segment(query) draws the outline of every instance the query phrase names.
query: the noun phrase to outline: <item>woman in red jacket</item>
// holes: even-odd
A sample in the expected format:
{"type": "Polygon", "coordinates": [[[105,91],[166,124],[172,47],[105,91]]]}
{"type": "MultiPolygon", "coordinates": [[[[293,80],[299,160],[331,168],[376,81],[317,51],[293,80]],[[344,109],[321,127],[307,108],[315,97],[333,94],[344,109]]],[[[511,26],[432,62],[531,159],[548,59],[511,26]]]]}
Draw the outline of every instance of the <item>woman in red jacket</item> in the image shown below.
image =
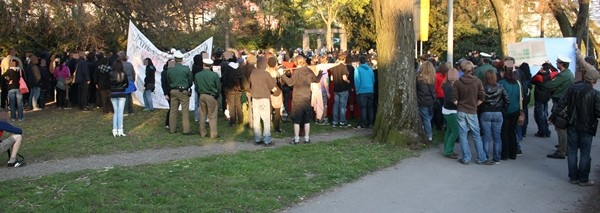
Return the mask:
{"type": "Polygon", "coordinates": [[[442,63],[439,67],[437,72],[435,76],[435,82],[434,87],[436,95],[437,101],[438,102],[434,103],[433,120],[434,125],[437,130],[441,130],[445,125],[445,121],[442,112],[442,107],[444,103],[444,97],[445,97],[443,88],[442,87],[443,82],[446,78],[449,68],[446,63],[442,63]]]}

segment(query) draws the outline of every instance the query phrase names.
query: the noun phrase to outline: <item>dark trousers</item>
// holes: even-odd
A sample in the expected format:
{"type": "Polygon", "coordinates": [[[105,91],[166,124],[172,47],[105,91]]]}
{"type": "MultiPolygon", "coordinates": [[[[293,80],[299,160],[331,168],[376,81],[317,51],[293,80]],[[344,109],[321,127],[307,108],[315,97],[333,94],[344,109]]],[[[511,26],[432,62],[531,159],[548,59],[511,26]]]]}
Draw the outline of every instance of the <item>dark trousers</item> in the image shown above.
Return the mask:
{"type": "Polygon", "coordinates": [[[502,149],[502,159],[506,159],[508,158],[512,159],[516,159],[517,149],[517,137],[516,133],[517,123],[519,115],[518,110],[517,112],[504,115],[503,118],[503,122],[501,131],[502,149]]]}
{"type": "Polygon", "coordinates": [[[43,89],[40,91],[40,95],[38,101],[38,107],[42,109],[46,108],[45,107],[45,105],[48,99],[47,97],[48,91],[43,89]]]}
{"type": "Polygon", "coordinates": [[[132,114],[134,113],[132,99],[132,95],[131,93],[126,95],[125,109],[124,112],[125,110],[128,114],[132,114]]]}
{"type": "Polygon", "coordinates": [[[276,131],[280,131],[280,125],[282,117],[281,112],[281,108],[273,108],[274,112],[273,120],[272,120],[275,132],[276,131]]]}
{"type": "Polygon", "coordinates": [[[589,176],[591,165],[591,159],[590,154],[593,135],[588,134],[581,131],[572,126],[567,129],[568,139],[568,146],[567,153],[569,176],[570,180],[576,180],[582,183],[589,181],[589,176]],[[579,150],[579,156],[577,155],[579,150]]]}
{"type": "Polygon", "coordinates": [[[98,90],[98,94],[100,101],[96,104],[98,104],[98,106],[102,107],[102,109],[104,113],[108,113],[112,111],[112,105],[110,99],[110,90],[98,90]]]}
{"type": "Polygon", "coordinates": [[[241,124],[243,123],[243,115],[241,101],[241,92],[227,92],[226,99],[227,104],[227,108],[229,111],[229,117],[230,115],[229,123],[230,125],[241,124]]]}
{"type": "Polygon", "coordinates": [[[82,109],[86,108],[88,103],[89,85],[88,83],[79,83],[78,86],[78,92],[77,96],[78,100],[79,108],[82,109]]]}
{"type": "Polygon", "coordinates": [[[56,95],[56,100],[57,106],[62,108],[67,107],[66,98],[66,91],[58,88],[56,90],[57,94],[56,95]]]}
{"type": "Polygon", "coordinates": [[[538,131],[537,133],[542,136],[550,136],[551,133],[549,129],[548,120],[548,102],[540,102],[536,101],[535,103],[534,112],[534,118],[536,123],[538,127],[538,131]]]}
{"type": "Polygon", "coordinates": [[[292,91],[293,91],[291,87],[285,86],[284,85],[281,89],[283,93],[284,103],[285,111],[288,112],[288,116],[291,112],[291,107],[292,91]]]}
{"type": "MultiPolygon", "coordinates": [[[[169,126],[170,112],[170,108],[168,111],[167,109],[165,121],[165,126],[169,126]]],[[[167,102],[168,101],[169,108],[171,104],[170,103],[171,97],[169,92],[168,94],[165,94],[168,98],[167,102]]]]}
{"type": "Polygon", "coordinates": [[[367,93],[363,94],[358,94],[358,99],[360,106],[360,119],[359,124],[363,127],[369,127],[373,124],[374,120],[374,98],[373,93],[367,93]]]}
{"type": "Polygon", "coordinates": [[[437,98],[435,105],[434,103],[433,112],[433,117],[432,122],[433,120],[433,125],[436,129],[441,130],[443,127],[445,123],[443,114],[442,113],[442,107],[444,102],[444,98],[437,98]]]}
{"type": "Polygon", "coordinates": [[[80,84],[74,83],[67,88],[69,90],[67,94],[68,96],[68,103],[66,104],[71,104],[69,105],[73,106],[79,103],[78,98],[79,100],[78,85],[80,84]]]}

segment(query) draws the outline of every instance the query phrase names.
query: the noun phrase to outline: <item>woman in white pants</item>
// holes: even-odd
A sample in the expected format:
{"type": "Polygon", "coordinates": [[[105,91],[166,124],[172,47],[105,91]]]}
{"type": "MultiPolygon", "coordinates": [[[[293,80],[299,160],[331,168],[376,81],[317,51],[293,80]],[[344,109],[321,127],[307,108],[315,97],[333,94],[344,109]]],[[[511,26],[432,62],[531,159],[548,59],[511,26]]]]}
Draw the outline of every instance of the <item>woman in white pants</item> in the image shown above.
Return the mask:
{"type": "Polygon", "coordinates": [[[123,128],[123,115],[126,99],[126,90],[128,87],[128,81],[127,76],[124,71],[122,61],[118,60],[113,64],[113,69],[110,80],[111,84],[111,100],[113,107],[114,111],[113,118],[113,126],[112,133],[114,137],[121,136],[125,136],[123,128]]]}

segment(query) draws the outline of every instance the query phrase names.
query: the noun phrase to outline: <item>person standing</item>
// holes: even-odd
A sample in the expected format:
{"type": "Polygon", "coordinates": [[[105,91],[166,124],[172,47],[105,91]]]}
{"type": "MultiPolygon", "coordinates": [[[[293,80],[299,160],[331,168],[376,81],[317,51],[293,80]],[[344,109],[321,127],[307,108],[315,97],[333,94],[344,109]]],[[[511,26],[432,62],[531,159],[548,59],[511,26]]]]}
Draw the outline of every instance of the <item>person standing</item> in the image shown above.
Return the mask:
{"type": "Polygon", "coordinates": [[[477,153],[477,162],[475,163],[482,164],[491,165],[491,162],[487,161],[486,155],[483,149],[477,112],[477,106],[481,104],[485,99],[485,95],[482,82],[478,78],[473,75],[474,67],[473,62],[467,61],[461,65],[464,72],[464,74],[459,80],[454,83],[452,93],[452,97],[451,101],[457,105],[457,118],[459,126],[459,133],[460,145],[463,153],[462,158],[457,161],[467,166],[471,160],[471,153],[467,137],[470,130],[472,133],[473,140],[477,153]]]}
{"type": "Polygon", "coordinates": [[[444,148],[443,155],[448,158],[453,159],[458,159],[459,155],[454,152],[455,143],[459,137],[459,131],[457,117],[457,108],[456,104],[452,100],[452,94],[453,86],[454,82],[459,79],[458,71],[452,67],[451,61],[445,65],[450,68],[442,85],[445,94],[444,99],[444,104],[442,108],[442,113],[446,121],[447,128],[444,139],[444,148]]]}
{"type": "Polygon", "coordinates": [[[509,64],[504,66],[503,70],[500,72],[503,79],[498,82],[506,91],[509,97],[508,106],[503,114],[503,122],[501,131],[502,147],[501,160],[516,159],[518,150],[518,141],[516,129],[519,115],[521,110],[521,101],[522,97],[521,88],[521,83],[517,79],[513,70],[514,68],[509,64]]]}
{"type": "Polygon", "coordinates": [[[577,52],[577,62],[582,65],[581,69],[586,70],[582,81],[577,83],[569,87],[564,95],[552,109],[552,114],[549,121],[553,121],[555,117],[565,109],[568,120],[567,132],[568,138],[568,146],[567,150],[568,156],[568,175],[571,183],[583,186],[593,186],[595,182],[589,179],[589,175],[591,167],[591,156],[590,158],[592,139],[596,134],[598,126],[598,118],[600,118],[600,92],[594,89],[593,86],[600,77],[600,75],[596,69],[590,65],[585,65],[581,56],[577,52]]]}
{"type": "Polygon", "coordinates": [[[89,85],[91,80],[89,70],[88,62],[81,57],[85,53],[79,53],[79,56],[74,75],[75,77],[75,83],[78,85],[77,90],[77,97],[79,108],[79,110],[85,111],[89,111],[88,104],[89,85]]]}
{"type": "Polygon", "coordinates": [[[33,55],[30,58],[30,65],[29,69],[31,74],[28,79],[28,85],[30,89],[29,101],[30,109],[34,111],[38,111],[41,110],[39,106],[39,102],[38,101],[40,97],[41,87],[41,70],[39,64],[39,59],[37,56],[33,55]]]}
{"type": "MultiPolygon", "coordinates": [[[[271,101],[271,105],[273,109],[274,113],[273,118],[273,125],[275,133],[281,133],[284,131],[280,127],[282,117],[281,112],[283,105],[283,96],[282,91],[277,95],[273,94],[272,93],[270,97],[271,101]]],[[[278,64],[277,59],[275,56],[268,58],[267,63],[268,66],[267,70],[273,79],[276,83],[279,91],[281,91],[281,76],[279,74],[277,67],[278,64]]]]}
{"type": "MultiPolygon", "coordinates": [[[[123,64],[123,68],[127,76],[127,78],[129,82],[129,84],[134,84],[135,86],[135,76],[136,78],[135,71],[133,65],[129,62],[127,61],[128,57],[125,52],[121,51],[119,54],[119,60],[121,60],[123,64]]],[[[128,113],[124,115],[129,115],[129,114],[133,115],[134,113],[132,99],[132,95],[133,94],[129,93],[126,96],[125,109],[128,113]]]]}
{"type": "Polygon", "coordinates": [[[480,59],[481,65],[475,69],[475,74],[482,82],[485,81],[485,73],[489,70],[491,70],[497,73],[497,69],[493,66],[492,65],[491,55],[483,52],[481,53],[480,54],[481,58],[480,59]]]}
{"type": "Polygon", "coordinates": [[[288,85],[294,87],[292,98],[292,109],[291,114],[294,125],[294,138],[291,144],[299,144],[300,126],[304,126],[305,135],[304,136],[304,143],[310,143],[310,122],[312,121],[314,112],[311,106],[310,94],[310,85],[319,81],[319,79],[324,72],[320,71],[318,76],[311,70],[307,66],[306,60],[303,56],[299,55],[294,58],[295,63],[297,67],[293,74],[289,70],[285,72],[285,76],[282,69],[279,74],[282,76],[282,80],[288,85]]]}
{"type": "Polygon", "coordinates": [[[248,112],[247,110],[248,116],[248,126],[249,128],[253,128],[253,112],[252,105],[251,100],[252,102],[252,96],[250,90],[249,91],[250,85],[249,80],[251,73],[256,67],[257,58],[255,54],[253,53],[249,53],[246,59],[246,63],[242,66],[240,68],[243,74],[243,78],[241,82],[241,85],[244,91],[246,91],[246,96],[247,104],[248,112]]]}
{"type": "MultiPolygon", "coordinates": [[[[8,55],[4,57],[0,63],[0,67],[2,75],[7,72],[10,67],[10,65],[13,60],[17,61],[19,65],[20,70],[24,70],[22,61],[17,57],[16,58],[17,52],[15,49],[11,48],[8,51],[8,55]]],[[[0,108],[5,109],[6,109],[8,102],[8,82],[5,81],[4,78],[0,78],[0,108]]]]}
{"type": "Polygon", "coordinates": [[[184,55],[180,51],[176,51],[174,55],[176,64],[173,68],[170,68],[167,74],[168,76],[168,80],[171,90],[170,117],[169,121],[170,133],[175,133],[177,128],[177,117],[180,105],[182,108],[182,121],[183,131],[182,129],[184,135],[190,135],[191,131],[189,117],[189,100],[191,93],[189,90],[192,85],[193,80],[191,71],[188,67],[183,65],[182,63],[184,55]]]}
{"type": "Polygon", "coordinates": [[[267,66],[267,60],[263,57],[257,57],[257,68],[252,73],[250,77],[250,91],[252,95],[252,98],[254,137],[255,144],[259,144],[264,143],[265,146],[272,146],[270,127],[271,123],[271,106],[270,101],[271,93],[275,93],[280,94],[280,92],[277,88],[274,80],[266,70],[267,66]],[[264,127],[261,128],[261,119],[264,127]]]}
{"type": "Polygon", "coordinates": [[[210,138],[217,138],[218,136],[217,128],[218,112],[218,97],[221,92],[221,83],[218,74],[210,70],[212,64],[214,63],[212,59],[207,58],[202,60],[203,66],[204,69],[194,76],[194,80],[196,91],[199,95],[200,109],[199,107],[200,115],[199,130],[201,138],[207,136],[205,120],[208,118],[210,131],[210,138]]]}
{"type": "Polygon", "coordinates": [[[8,87],[8,95],[10,106],[10,112],[11,120],[15,121],[17,118],[19,121],[23,121],[23,104],[22,95],[19,89],[20,88],[20,84],[19,80],[24,71],[20,68],[21,66],[17,60],[12,60],[10,64],[9,68],[2,76],[8,84],[7,89],[8,87]]]}
{"type": "Polygon", "coordinates": [[[221,65],[222,77],[221,81],[225,96],[226,96],[226,102],[227,108],[229,112],[229,126],[241,125],[243,122],[243,115],[241,101],[241,97],[242,91],[241,82],[243,73],[239,69],[239,64],[237,63],[237,59],[233,54],[227,61],[221,65]]]}
{"type": "Polygon", "coordinates": [[[145,111],[152,111],[154,110],[152,97],[152,93],[154,93],[155,87],[155,75],[156,69],[151,59],[150,58],[146,58],[145,60],[144,58],[144,65],[146,66],[145,70],[144,87],[144,93],[143,95],[145,111]]]}
{"type": "Polygon", "coordinates": [[[435,72],[433,64],[429,61],[425,61],[420,67],[420,69],[417,75],[416,83],[417,89],[417,98],[420,115],[425,133],[429,141],[432,141],[432,125],[431,121],[433,114],[433,106],[436,99],[435,91],[434,87],[435,81],[435,72]]]}
{"type": "MultiPolygon", "coordinates": [[[[553,105],[557,104],[561,97],[565,94],[569,87],[573,84],[574,80],[574,76],[568,67],[571,60],[568,58],[560,55],[557,59],[557,67],[560,72],[554,79],[546,84],[546,88],[553,91],[551,97],[553,105]]],[[[558,140],[558,145],[557,149],[554,153],[546,155],[549,158],[560,159],[564,159],[567,151],[567,133],[566,129],[561,129],[555,126],[555,131],[557,132],[558,140]]]]}
{"type": "Polygon", "coordinates": [[[484,81],[485,101],[480,106],[480,121],[483,138],[483,149],[487,156],[492,156],[492,161],[496,164],[500,164],[502,149],[502,141],[501,136],[503,121],[503,114],[510,104],[509,96],[503,86],[497,83],[497,75],[496,71],[489,69],[484,76],[484,81]],[[493,150],[490,150],[491,144],[493,144],[493,150]]]}
{"type": "Polygon", "coordinates": [[[118,60],[114,63],[113,68],[114,69],[110,74],[110,82],[111,100],[113,107],[114,111],[113,118],[113,126],[112,133],[114,137],[121,136],[127,136],[124,132],[123,118],[124,114],[124,109],[126,98],[126,90],[128,86],[128,82],[127,76],[123,68],[123,64],[121,60],[118,60]]]}
{"type": "Polygon", "coordinates": [[[69,85],[68,86],[67,80],[70,76],[70,71],[68,66],[67,65],[66,61],[59,57],[58,57],[54,60],[55,64],[54,76],[57,81],[56,86],[56,94],[57,92],[56,98],[57,106],[60,108],[64,109],[70,106],[67,102],[67,93],[69,85]]]}
{"type": "MultiPolygon", "coordinates": [[[[334,96],[333,116],[332,127],[347,127],[351,126],[347,122],[346,118],[347,104],[349,93],[350,84],[348,67],[344,64],[340,64],[340,65],[333,67],[331,73],[331,82],[333,82],[334,96]]],[[[346,58],[345,52],[338,55],[338,62],[345,62],[346,58]]],[[[296,94],[296,92],[293,93],[296,94]]]]}
{"type": "Polygon", "coordinates": [[[374,72],[367,62],[366,57],[360,55],[359,60],[359,65],[355,72],[354,79],[357,96],[360,107],[360,120],[359,124],[356,128],[372,128],[374,120],[374,96],[375,76],[374,72]]]}
{"type": "Polygon", "coordinates": [[[163,67],[163,71],[161,73],[161,85],[165,98],[166,99],[168,103],[169,109],[166,114],[165,119],[165,127],[166,129],[170,129],[169,125],[170,117],[171,94],[171,88],[169,84],[168,77],[168,73],[169,69],[175,66],[175,62],[173,57],[170,53],[167,57],[168,59],[166,63],[165,63],[163,67]]]}
{"type": "Polygon", "coordinates": [[[108,59],[103,58],[99,60],[100,64],[97,70],[94,74],[95,75],[94,80],[96,85],[94,86],[97,88],[100,98],[100,103],[98,103],[102,108],[103,113],[107,114],[112,111],[109,105],[110,98],[111,92],[111,79],[112,67],[108,63],[108,59]]]}
{"type": "Polygon", "coordinates": [[[452,65],[448,66],[448,63],[442,63],[439,67],[437,72],[435,76],[435,83],[434,87],[436,95],[437,101],[434,105],[433,122],[437,130],[442,130],[446,126],[444,117],[442,111],[442,107],[444,104],[444,97],[445,99],[444,90],[442,84],[446,81],[446,77],[448,72],[452,65]]]}
{"type": "Polygon", "coordinates": [[[547,88],[546,85],[549,82],[559,73],[554,71],[552,65],[548,63],[544,63],[538,72],[538,73],[533,76],[531,82],[535,86],[534,93],[534,99],[535,103],[534,110],[534,118],[536,123],[538,127],[538,131],[533,136],[539,137],[546,138],[550,137],[551,133],[547,120],[548,120],[548,103],[550,100],[552,91],[547,88]]]}

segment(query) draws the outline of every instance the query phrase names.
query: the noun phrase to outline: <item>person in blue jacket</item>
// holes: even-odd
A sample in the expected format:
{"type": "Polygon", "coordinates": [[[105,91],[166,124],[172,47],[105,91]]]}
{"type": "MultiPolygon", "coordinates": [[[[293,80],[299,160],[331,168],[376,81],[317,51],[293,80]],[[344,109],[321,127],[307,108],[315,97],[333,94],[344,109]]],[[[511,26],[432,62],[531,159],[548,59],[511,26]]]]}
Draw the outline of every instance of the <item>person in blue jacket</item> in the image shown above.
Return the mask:
{"type": "Polygon", "coordinates": [[[360,55],[359,60],[360,65],[357,68],[354,76],[355,86],[357,94],[360,107],[360,115],[361,113],[359,124],[356,129],[367,128],[372,128],[374,120],[374,88],[375,80],[374,73],[372,69],[367,63],[366,57],[360,55]]]}

